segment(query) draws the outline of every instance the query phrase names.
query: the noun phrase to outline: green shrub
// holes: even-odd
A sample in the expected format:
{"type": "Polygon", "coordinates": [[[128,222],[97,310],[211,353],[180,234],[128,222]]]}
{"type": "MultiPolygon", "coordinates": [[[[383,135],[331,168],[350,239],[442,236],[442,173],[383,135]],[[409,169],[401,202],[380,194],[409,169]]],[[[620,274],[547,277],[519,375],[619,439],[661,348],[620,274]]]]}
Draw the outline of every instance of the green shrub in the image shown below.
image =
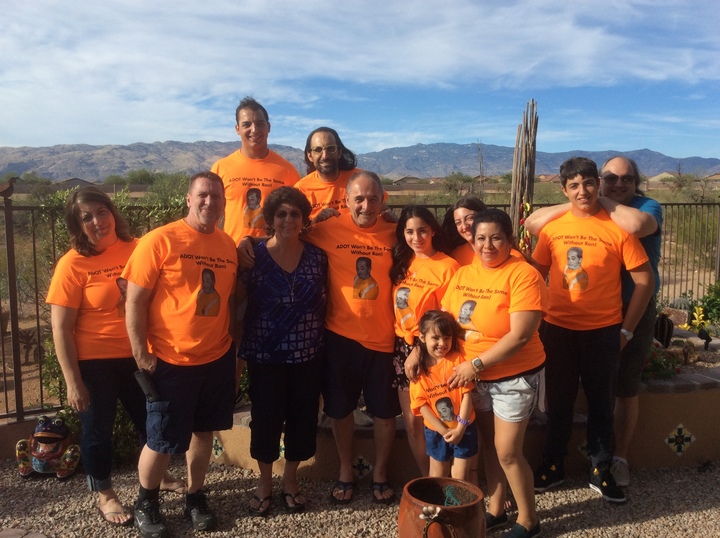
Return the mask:
{"type": "Polygon", "coordinates": [[[717,282],[707,287],[706,290],[705,295],[700,299],[699,304],[702,308],[707,319],[711,324],[716,325],[720,324],[720,282],[717,282]]]}

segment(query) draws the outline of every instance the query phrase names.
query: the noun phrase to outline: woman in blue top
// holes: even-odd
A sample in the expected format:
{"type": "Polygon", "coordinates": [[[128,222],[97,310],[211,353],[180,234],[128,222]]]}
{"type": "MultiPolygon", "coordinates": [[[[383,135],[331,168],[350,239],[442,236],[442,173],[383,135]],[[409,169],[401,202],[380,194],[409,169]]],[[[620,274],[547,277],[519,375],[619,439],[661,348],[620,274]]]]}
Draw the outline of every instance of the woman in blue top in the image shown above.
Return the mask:
{"type": "Polygon", "coordinates": [[[279,458],[280,439],[283,430],[286,462],[282,482],[282,501],[289,512],[298,512],[304,510],[305,500],[298,487],[296,473],[299,463],[312,457],[316,449],[316,432],[321,382],[322,348],[326,299],[327,259],[324,251],[299,239],[310,222],[311,204],[298,189],[284,186],[271,192],[262,208],[270,237],[254,246],[255,264],[241,275],[239,285],[243,286],[248,302],[243,322],[243,336],[238,355],[247,362],[251,411],[251,455],[258,462],[260,477],[256,490],[249,504],[250,514],[261,516],[268,515],[272,497],[272,463],[279,458]]]}

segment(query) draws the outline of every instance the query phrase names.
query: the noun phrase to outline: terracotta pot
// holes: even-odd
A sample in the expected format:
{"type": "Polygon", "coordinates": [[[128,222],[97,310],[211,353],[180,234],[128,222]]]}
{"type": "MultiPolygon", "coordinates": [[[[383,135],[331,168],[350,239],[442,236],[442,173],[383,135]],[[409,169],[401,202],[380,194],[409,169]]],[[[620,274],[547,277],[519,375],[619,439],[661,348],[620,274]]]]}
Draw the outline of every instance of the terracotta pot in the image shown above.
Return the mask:
{"type": "Polygon", "coordinates": [[[399,538],[484,538],[486,534],[485,509],[482,491],[477,487],[465,481],[449,478],[422,477],[411,481],[405,485],[400,503],[398,521],[399,538]]]}

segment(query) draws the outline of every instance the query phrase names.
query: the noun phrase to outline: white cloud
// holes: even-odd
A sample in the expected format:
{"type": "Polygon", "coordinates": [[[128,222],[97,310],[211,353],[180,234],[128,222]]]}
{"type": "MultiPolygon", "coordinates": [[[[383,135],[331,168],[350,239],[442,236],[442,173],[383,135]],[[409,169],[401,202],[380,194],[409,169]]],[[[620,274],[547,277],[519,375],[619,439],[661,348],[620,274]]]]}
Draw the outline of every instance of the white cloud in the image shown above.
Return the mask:
{"type": "Polygon", "coordinates": [[[424,128],[413,119],[426,113],[393,105],[408,125],[356,128],[367,119],[352,116],[355,109],[366,111],[388,107],[388,96],[410,89],[453,98],[459,92],[527,92],[632,84],[655,84],[684,82],[700,104],[713,94],[701,86],[720,82],[720,12],[713,2],[614,0],[601,4],[587,0],[577,2],[521,0],[498,3],[461,0],[430,6],[423,0],[345,2],[272,0],[187,2],[124,0],[91,3],[5,1],[6,29],[0,36],[0,104],[7,119],[0,127],[0,145],[41,145],[64,142],[121,143],[143,140],[214,138],[233,141],[232,113],[239,98],[252,93],[271,110],[274,142],[298,145],[297,135],[320,122],[356,130],[359,145],[445,141],[451,136],[474,140],[471,129],[484,129],[483,138],[514,129],[522,110],[499,118],[511,125],[493,125],[494,113],[485,122],[462,121],[470,112],[458,109],[455,123],[424,128]],[[328,112],[344,105],[346,114],[333,120],[328,112]]]}

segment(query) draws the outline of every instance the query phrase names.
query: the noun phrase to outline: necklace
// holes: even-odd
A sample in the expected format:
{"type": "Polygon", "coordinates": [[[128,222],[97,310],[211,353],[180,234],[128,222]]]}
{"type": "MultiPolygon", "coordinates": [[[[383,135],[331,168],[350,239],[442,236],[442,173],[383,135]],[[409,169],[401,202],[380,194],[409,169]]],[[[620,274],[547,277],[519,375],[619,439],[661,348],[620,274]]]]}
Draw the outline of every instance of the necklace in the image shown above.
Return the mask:
{"type": "Polygon", "coordinates": [[[287,273],[281,268],[283,276],[287,284],[290,289],[290,294],[291,304],[294,303],[294,292],[295,282],[297,274],[297,267],[293,273],[292,285],[291,286],[290,282],[287,277],[287,273]]]}
{"type": "MultiPolygon", "coordinates": [[[[420,263],[418,267],[413,270],[412,276],[414,279],[417,275],[417,274],[424,266],[426,264],[432,259],[432,254],[431,256],[427,256],[422,263],[420,263]]],[[[413,262],[423,258],[414,257],[413,262]]]]}
{"type": "Polygon", "coordinates": [[[294,303],[294,291],[297,274],[304,250],[304,246],[299,242],[299,248],[290,248],[286,247],[281,249],[276,237],[273,237],[265,244],[268,252],[280,269],[290,291],[290,297],[291,303],[294,303]],[[293,272],[292,285],[287,276],[288,272],[293,272]],[[293,267],[292,271],[287,271],[284,267],[293,267]]]}

